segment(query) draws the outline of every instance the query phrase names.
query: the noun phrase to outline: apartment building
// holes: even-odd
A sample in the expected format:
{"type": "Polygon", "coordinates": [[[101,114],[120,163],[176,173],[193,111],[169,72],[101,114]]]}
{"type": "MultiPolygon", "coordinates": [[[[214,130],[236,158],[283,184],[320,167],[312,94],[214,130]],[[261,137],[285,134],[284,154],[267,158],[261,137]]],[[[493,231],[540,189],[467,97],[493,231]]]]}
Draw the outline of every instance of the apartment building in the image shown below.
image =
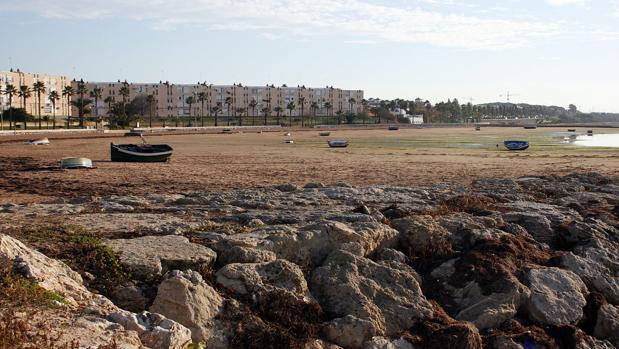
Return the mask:
{"type": "MultiPolygon", "coordinates": [[[[356,113],[362,111],[362,102],[364,95],[363,90],[346,90],[330,87],[320,88],[292,87],[268,85],[264,86],[245,86],[241,84],[225,85],[214,85],[202,83],[196,84],[173,84],[168,82],[150,83],[108,82],[91,82],[73,81],[73,88],[77,91],[80,84],[84,84],[87,91],[92,91],[96,88],[100,89],[101,95],[97,102],[96,108],[92,108],[91,116],[102,116],[107,115],[113,103],[123,101],[128,102],[139,96],[153,95],[155,99],[155,106],[152,111],[155,117],[168,118],[203,116],[212,115],[212,107],[219,106],[219,115],[237,115],[242,111],[246,111],[247,115],[261,115],[263,109],[267,108],[270,115],[275,115],[278,106],[283,110],[281,114],[297,116],[301,114],[301,101],[304,100],[303,109],[304,115],[313,115],[312,103],[317,103],[316,116],[335,115],[339,110],[343,113],[351,112],[356,113]],[[120,93],[124,86],[130,92],[127,96],[120,93]],[[287,107],[290,103],[294,104],[294,108],[291,112],[287,107]],[[194,103],[188,104],[188,97],[193,97],[194,103]],[[331,106],[328,110],[329,102],[331,106]]],[[[74,94],[74,100],[80,98],[79,94],[74,94]]],[[[73,115],[77,115],[77,109],[73,108],[73,115]]]]}
{"type": "Polygon", "coordinates": [[[9,108],[9,96],[3,93],[7,85],[13,85],[18,92],[21,86],[26,86],[30,92],[30,96],[24,99],[17,94],[12,97],[12,106],[16,108],[25,108],[26,112],[36,116],[39,115],[39,109],[42,116],[53,116],[53,106],[49,98],[51,92],[56,90],[60,98],[56,103],[56,109],[55,113],[58,118],[68,115],[72,111],[68,106],[67,98],[62,96],[62,92],[65,86],[71,86],[71,79],[67,76],[32,73],[28,73],[17,70],[11,70],[7,71],[0,71],[0,112],[9,108]],[[40,81],[44,83],[44,88],[41,93],[40,104],[36,93],[32,91],[35,83],[40,81]]]}

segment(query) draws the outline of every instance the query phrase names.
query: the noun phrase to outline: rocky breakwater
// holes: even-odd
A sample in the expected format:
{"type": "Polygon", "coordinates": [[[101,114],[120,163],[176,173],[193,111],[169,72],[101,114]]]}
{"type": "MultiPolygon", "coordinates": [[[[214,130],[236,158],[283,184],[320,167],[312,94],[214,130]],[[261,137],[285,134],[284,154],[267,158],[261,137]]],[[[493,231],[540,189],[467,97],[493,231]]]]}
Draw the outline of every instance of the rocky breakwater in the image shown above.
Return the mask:
{"type": "Polygon", "coordinates": [[[4,298],[1,331],[20,323],[30,339],[40,335],[35,326],[43,325],[58,343],[78,343],[80,347],[168,348],[392,348],[619,348],[619,178],[582,174],[562,177],[529,177],[512,180],[480,179],[467,186],[439,184],[416,188],[381,186],[358,188],[342,183],[331,185],[312,183],[302,187],[291,185],[257,189],[194,192],[169,195],[90,197],[27,205],[0,206],[0,260],[4,276],[0,291],[5,296],[23,288],[39,290],[32,294],[33,300],[4,298]]]}

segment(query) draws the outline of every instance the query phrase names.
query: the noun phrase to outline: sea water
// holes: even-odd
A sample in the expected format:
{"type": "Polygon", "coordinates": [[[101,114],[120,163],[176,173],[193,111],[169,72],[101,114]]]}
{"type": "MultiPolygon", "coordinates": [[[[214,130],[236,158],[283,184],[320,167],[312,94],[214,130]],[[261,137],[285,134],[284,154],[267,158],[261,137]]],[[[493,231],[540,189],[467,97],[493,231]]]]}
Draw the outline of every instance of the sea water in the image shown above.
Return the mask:
{"type": "Polygon", "coordinates": [[[604,134],[582,135],[576,135],[575,139],[568,141],[572,144],[581,146],[602,147],[615,147],[619,148],[619,134],[604,134]]]}

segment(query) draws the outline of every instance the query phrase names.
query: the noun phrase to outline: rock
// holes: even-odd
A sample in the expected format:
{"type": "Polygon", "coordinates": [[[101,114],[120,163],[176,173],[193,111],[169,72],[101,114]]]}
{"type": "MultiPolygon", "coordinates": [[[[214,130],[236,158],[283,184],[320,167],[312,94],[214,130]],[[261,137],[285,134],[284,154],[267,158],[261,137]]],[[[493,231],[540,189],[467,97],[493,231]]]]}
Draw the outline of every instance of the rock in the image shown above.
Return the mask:
{"type": "Polygon", "coordinates": [[[398,219],[392,221],[392,226],[401,233],[400,242],[403,249],[417,255],[422,255],[435,253],[440,254],[451,249],[449,242],[449,232],[441,226],[430,216],[411,216],[398,219]]]}
{"type": "Polygon", "coordinates": [[[396,261],[405,264],[409,261],[405,254],[397,250],[389,248],[386,248],[379,251],[378,252],[376,256],[376,260],[379,261],[396,261]]]}
{"type": "Polygon", "coordinates": [[[482,339],[477,329],[473,324],[466,322],[455,322],[441,323],[430,322],[421,324],[423,336],[422,341],[418,346],[415,342],[415,347],[422,348],[443,348],[466,349],[482,349],[482,339]]]}
{"type": "Polygon", "coordinates": [[[217,262],[218,265],[223,266],[234,263],[258,263],[274,261],[277,257],[274,252],[243,246],[236,246],[225,243],[210,246],[217,252],[218,257],[217,262]]]}
{"type": "Polygon", "coordinates": [[[308,183],[303,187],[306,189],[324,188],[326,186],[322,183],[316,182],[318,183],[308,183]]]}
{"type": "Polygon", "coordinates": [[[543,324],[553,325],[557,326],[571,324],[575,323],[581,319],[583,315],[583,308],[586,303],[587,287],[577,275],[570,271],[552,267],[553,268],[532,269],[528,272],[527,277],[531,294],[527,306],[529,315],[531,319],[543,324]]]}
{"type": "Polygon", "coordinates": [[[114,288],[110,297],[116,305],[123,309],[129,310],[135,312],[140,312],[146,309],[146,307],[149,301],[140,288],[132,284],[126,285],[120,285],[114,288]]]}
{"type": "Polygon", "coordinates": [[[342,349],[341,347],[335,344],[327,342],[323,340],[319,339],[315,339],[313,340],[309,340],[304,349],[342,349]]]}
{"type": "Polygon", "coordinates": [[[612,342],[615,347],[619,347],[619,307],[614,306],[610,304],[605,304],[600,307],[598,311],[598,315],[596,323],[594,330],[594,334],[596,338],[602,339],[606,339],[612,342]]]}
{"type": "Polygon", "coordinates": [[[414,349],[413,345],[404,339],[402,338],[391,340],[387,338],[383,337],[373,337],[371,340],[367,341],[363,344],[363,349],[414,349]]]}
{"type": "Polygon", "coordinates": [[[492,346],[493,349],[524,349],[524,348],[521,344],[517,343],[511,338],[507,336],[499,336],[493,341],[492,346]]]}
{"type": "Polygon", "coordinates": [[[44,289],[55,292],[64,298],[69,304],[76,305],[82,302],[90,301],[94,296],[83,286],[83,281],[80,275],[62,262],[49,258],[37,251],[29,248],[19,241],[7,235],[0,234],[0,266],[12,267],[16,271],[25,277],[37,283],[44,289]]]}
{"type": "Polygon", "coordinates": [[[108,320],[122,325],[125,329],[137,332],[142,343],[150,348],[157,349],[185,349],[191,342],[191,331],[177,322],[167,319],[163,315],[146,312],[138,314],[122,311],[108,315],[108,320]]]}
{"type": "Polygon", "coordinates": [[[423,295],[415,275],[406,269],[400,270],[342,251],[335,251],[328,257],[323,266],[313,271],[311,282],[311,289],[313,294],[328,314],[337,317],[343,317],[350,315],[363,320],[371,321],[376,330],[376,335],[391,335],[406,330],[419,321],[424,319],[432,314],[432,308],[423,295]]]}
{"type": "Polygon", "coordinates": [[[133,276],[139,279],[145,279],[162,274],[168,271],[176,269],[198,269],[212,264],[216,258],[216,253],[209,248],[189,242],[187,238],[179,236],[146,236],[132,239],[125,239],[107,240],[103,242],[117,253],[122,264],[130,270],[133,276]]]}
{"type": "Polygon", "coordinates": [[[300,190],[300,188],[296,185],[292,184],[288,183],[290,184],[284,184],[275,186],[274,188],[282,192],[287,192],[285,193],[291,192],[295,192],[300,190]]]}
{"type": "Polygon", "coordinates": [[[342,318],[337,318],[328,323],[323,330],[325,338],[345,348],[349,348],[353,349],[362,348],[365,340],[373,337],[376,333],[376,329],[371,321],[360,319],[352,315],[348,315],[342,318]]]}
{"type": "Polygon", "coordinates": [[[263,263],[242,264],[238,263],[226,265],[216,273],[216,279],[218,283],[229,290],[241,295],[252,294],[257,294],[262,296],[274,289],[280,289],[291,293],[302,299],[311,300],[311,296],[308,289],[307,284],[302,271],[297,265],[285,260],[277,260],[269,262],[263,263]]]}
{"type": "Polygon", "coordinates": [[[149,311],[161,314],[189,328],[193,340],[197,342],[202,341],[206,342],[208,348],[221,346],[226,342],[220,325],[215,319],[222,309],[224,300],[216,291],[203,280],[199,273],[191,270],[183,271],[176,270],[166,274],[163,281],[159,286],[157,296],[149,311]]]}
{"type": "Polygon", "coordinates": [[[508,212],[501,216],[506,222],[515,223],[520,225],[526,229],[533,237],[536,241],[549,244],[554,242],[555,234],[551,225],[551,221],[541,214],[526,212],[508,212]]]}

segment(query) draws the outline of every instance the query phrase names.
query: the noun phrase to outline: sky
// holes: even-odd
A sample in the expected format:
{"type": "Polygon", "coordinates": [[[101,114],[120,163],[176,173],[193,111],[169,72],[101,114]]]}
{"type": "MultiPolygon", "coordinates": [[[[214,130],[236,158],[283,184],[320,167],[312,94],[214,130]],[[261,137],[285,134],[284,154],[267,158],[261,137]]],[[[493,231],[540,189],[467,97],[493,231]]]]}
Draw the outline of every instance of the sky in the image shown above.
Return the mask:
{"type": "Polygon", "coordinates": [[[505,101],[508,91],[512,102],[567,106],[572,102],[583,112],[598,111],[619,112],[619,0],[293,0],[0,0],[0,20],[3,30],[0,49],[0,70],[15,68],[30,72],[64,74],[90,81],[117,81],[195,83],[201,81],[216,84],[242,83],[248,85],[282,84],[321,87],[331,85],[347,89],[363,89],[367,98],[421,98],[435,102],[456,98],[461,102],[479,103],[505,101]]]}

